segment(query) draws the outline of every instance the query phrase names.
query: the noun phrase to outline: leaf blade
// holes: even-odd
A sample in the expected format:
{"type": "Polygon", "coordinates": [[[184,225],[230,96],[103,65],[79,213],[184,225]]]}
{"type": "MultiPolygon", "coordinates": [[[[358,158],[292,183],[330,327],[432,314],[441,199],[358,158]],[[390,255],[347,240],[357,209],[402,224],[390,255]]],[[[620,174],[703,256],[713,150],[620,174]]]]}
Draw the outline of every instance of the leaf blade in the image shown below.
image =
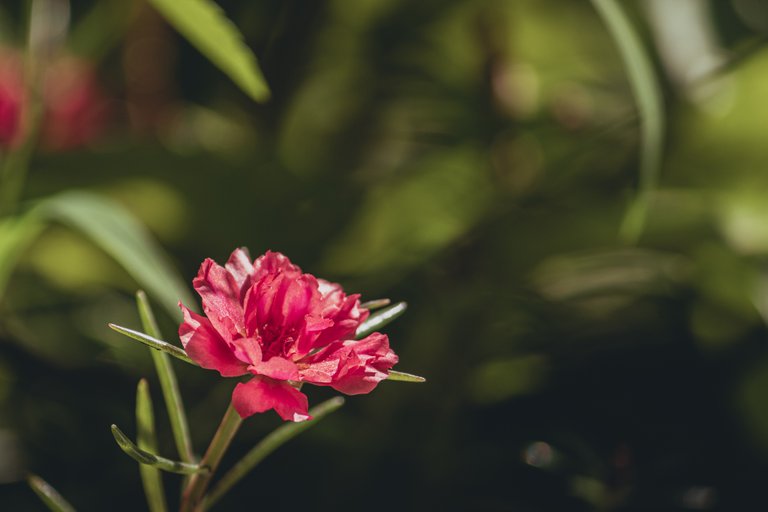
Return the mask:
{"type": "Polygon", "coordinates": [[[210,471],[207,467],[173,460],[154,454],[140,448],[127,437],[117,426],[113,424],[111,430],[117,444],[124,452],[136,461],[142,464],[150,465],[164,471],[182,474],[202,473],[210,471]]]}
{"type": "Polygon", "coordinates": [[[56,489],[55,489],[42,478],[33,474],[27,475],[27,483],[38,496],[52,512],[75,512],[74,507],[67,502],[56,489]]]}
{"type": "Polygon", "coordinates": [[[623,59],[640,117],[641,131],[640,175],[638,192],[626,214],[621,226],[620,233],[623,238],[632,243],[636,242],[642,232],[649,207],[650,195],[656,187],[660,171],[664,133],[664,110],[661,92],[651,61],[643,47],[641,40],[621,6],[614,0],[592,0],[593,5],[605,24],[614,41],[623,59]]]}
{"type": "Polygon", "coordinates": [[[59,221],[80,232],[111,256],[142,286],[155,296],[170,315],[176,319],[182,318],[177,302],[195,303],[187,286],[178,274],[163,250],[139,221],[127,211],[116,203],[92,193],[80,191],[68,191],[43,200],[32,210],[44,218],[59,221]]]}
{"type": "MultiPolygon", "coordinates": [[[[194,462],[194,458],[188,424],[184,407],[176,376],[167,354],[159,350],[150,350],[160,383],[175,442],[180,458],[185,462],[194,462]]],[[[137,305],[143,328],[151,337],[160,338],[160,332],[146,294],[142,291],[138,291],[136,295],[137,305]]]]}
{"type": "MultiPolygon", "coordinates": [[[[142,450],[157,451],[157,444],[153,408],[147,380],[142,378],[138,384],[136,398],[137,442],[138,448],[142,450]]],[[[140,464],[139,468],[142,482],[150,512],[167,512],[167,508],[164,489],[160,472],[155,466],[140,464]]]]}
{"type": "Polygon", "coordinates": [[[189,358],[184,350],[162,340],[157,339],[144,333],[110,323],[108,326],[117,332],[142,343],[151,348],[166,353],[192,365],[198,366],[194,361],[189,358]]]}
{"type": "Polygon", "coordinates": [[[421,383],[426,382],[426,378],[416,375],[398,371],[390,370],[388,376],[386,380],[398,381],[402,382],[421,383]]]}
{"type": "Polygon", "coordinates": [[[360,325],[356,333],[356,339],[360,339],[365,337],[388,324],[403,314],[407,308],[407,303],[404,302],[400,302],[373,314],[364,322],[360,325]]]}
{"type": "Polygon", "coordinates": [[[271,94],[257,63],[256,57],[244,42],[243,37],[237,28],[226,16],[219,6],[209,0],[150,0],[151,4],[164,16],[167,21],[214,64],[225,73],[245,92],[253,99],[258,102],[266,101],[271,94]]]}

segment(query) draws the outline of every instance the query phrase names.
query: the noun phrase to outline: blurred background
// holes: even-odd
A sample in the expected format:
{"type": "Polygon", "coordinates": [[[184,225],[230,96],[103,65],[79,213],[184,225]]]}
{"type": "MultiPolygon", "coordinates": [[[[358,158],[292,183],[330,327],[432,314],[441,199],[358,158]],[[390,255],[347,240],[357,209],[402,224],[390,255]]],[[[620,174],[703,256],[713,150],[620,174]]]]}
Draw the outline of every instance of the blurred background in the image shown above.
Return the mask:
{"type": "MultiPolygon", "coordinates": [[[[282,251],[306,271],[341,283],[348,291],[409,302],[409,312],[385,329],[401,361],[397,369],[426,376],[427,384],[382,383],[371,395],[350,398],[342,409],[268,458],[221,503],[221,510],[274,506],[334,510],[493,510],[544,511],[760,510],[768,506],[768,259],[768,4],[759,0],[621,0],[650,62],[663,106],[663,155],[657,187],[649,191],[646,222],[635,244],[626,242],[619,230],[640,182],[643,133],[626,61],[592,2],[565,0],[222,0],[218,2],[256,55],[273,95],[257,104],[142,1],[86,0],[31,2],[8,0],[0,5],[0,147],[6,164],[24,153],[16,107],[29,92],[23,77],[29,26],[42,26],[52,52],[39,76],[40,124],[17,201],[0,208],[0,363],[0,509],[45,510],[22,479],[28,470],[42,475],[80,510],[145,510],[137,466],[119,451],[108,428],[115,422],[133,437],[135,384],[147,376],[155,399],[163,455],[176,456],[148,350],[108,330],[107,321],[139,329],[133,293],[148,281],[169,292],[152,261],[163,261],[188,285],[206,256],[223,262],[235,246],[282,251]],[[126,235],[134,260],[121,262],[88,223],[110,220],[111,207],[139,220],[131,225],[163,248],[148,252],[126,235]],[[46,222],[21,215],[45,209],[46,222]]],[[[234,382],[180,363],[176,365],[198,452],[204,450],[223,412],[234,382]]],[[[272,412],[246,421],[224,466],[281,423],[272,412]]],[[[148,288],[167,339],[175,340],[174,300],[148,288]]],[[[333,395],[325,388],[311,388],[310,404],[333,395]]],[[[179,477],[168,474],[169,498],[174,502],[179,477]]]]}

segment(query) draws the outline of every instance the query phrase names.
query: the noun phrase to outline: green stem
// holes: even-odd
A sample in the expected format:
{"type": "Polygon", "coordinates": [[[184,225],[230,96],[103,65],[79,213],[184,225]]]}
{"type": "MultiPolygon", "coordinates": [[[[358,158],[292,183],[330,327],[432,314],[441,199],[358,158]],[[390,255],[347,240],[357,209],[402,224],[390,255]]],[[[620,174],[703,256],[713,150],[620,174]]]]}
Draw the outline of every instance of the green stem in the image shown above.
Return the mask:
{"type": "Polygon", "coordinates": [[[622,3],[616,0],[592,0],[592,4],[602,19],[614,41],[623,60],[639,114],[641,135],[640,174],[637,194],[626,214],[620,230],[621,236],[630,243],[636,243],[642,233],[647,215],[652,194],[657,184],[661,166],[664,132],[664,111],[662,95],[651,59],[643,46],[641,39],[624,10],[622,3]]]}
{"type": "Polygon", "coordinates": [[[207,450],[200,463],[201,466],[205,466],[210,469],[206,474],[198,473],[192,477],[183,494],[180,512],[192,512],[200,510],[202,498],[208,486],[213,475],[236,433],[242,423],[242,419],[230,403],[207,450]]]}
{"type": "Polygon", "coordinates": [[[216,502],[259,463],[270,454],[283,444],[307,429],[313,426],[324,417],[338,409],[344,404],[344,399],[340,397],[335,397],[311,409],[309,413],[314,419],[297,423],[286,423],[268,435],[248,452],[242,459],[219,480],[203,503],[203,510],[207,509],[216,502]]]}

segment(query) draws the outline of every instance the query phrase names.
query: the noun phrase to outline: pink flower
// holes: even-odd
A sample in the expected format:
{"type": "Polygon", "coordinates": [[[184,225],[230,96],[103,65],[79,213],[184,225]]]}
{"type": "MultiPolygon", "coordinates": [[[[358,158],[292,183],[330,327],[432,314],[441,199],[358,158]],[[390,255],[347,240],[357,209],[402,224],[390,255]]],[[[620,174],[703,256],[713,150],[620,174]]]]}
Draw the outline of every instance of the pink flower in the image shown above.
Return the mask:
{"type": "MultiPolygon", "coordinates": [[[[58,56],[47,64],[41,76],[42,85],[41,96],[43,115],[40,130],[41,143],[44,148],[51,150],[65,150],[85,146],[104,132],[109,113],[107,99],[99,84],[95,70],[90,64],[73,56],[58,56]]],[[[26,135],[28,110],[23,61],[22,57],[16,50],[0,48],[0,149],[5,147],[14,148],[19,146],[26,135]]]]}
{"type": "Polygon", "coordinates": [[[22,120],[22,114],[25,98],[21,59],[16,55],[0,48],[0,147],[16,147],[20,141],[20,136],[22,120]]]}
{"type": "Polygon", "coordinates": [[[329,386],[345,394],[362,394],[371,392],[398,360],[385,334],[374,333],[361,340],[354,340],[356,330],[370,313],[360,306],[359,295],[346,295],[340,286],[304,273],[280,253],[268,252],[252,262],[246,249],[235,249],[224,267],[207,258],[192,284],[201,297],[205,316],[197,315],[180,303],[185,318],[179,329],[179,335],[188,355],[202,367],[219,371],[222,376],[231,377],[252,374],[253,378],[236,386],[232,398],[233,405],[242,418],[273,408],[284,420],[299,421],[309,419],[307,397],[297,389],[302,383],[329,386]]]}

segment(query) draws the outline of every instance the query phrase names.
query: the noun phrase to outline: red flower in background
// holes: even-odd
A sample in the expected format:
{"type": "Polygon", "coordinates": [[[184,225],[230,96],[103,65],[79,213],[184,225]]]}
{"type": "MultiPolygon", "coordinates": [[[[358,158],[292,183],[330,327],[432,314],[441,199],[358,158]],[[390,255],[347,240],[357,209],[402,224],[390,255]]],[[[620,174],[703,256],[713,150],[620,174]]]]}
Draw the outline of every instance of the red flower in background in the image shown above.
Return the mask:
{"type": "Polygon", "coordinates": [[[22,119],[22,112],[25,101],[24,87],[21,61],[16,54],[0,49],[0,147],[7,147],[15,145],[18,141],[22,119]]]}
{"type": "MultiPolygon", "coordinates": [[[[41,125],[41,144],[48,150],[66,150],[86,145],[103,133],[108,116],[107,99],[98,82],[95,71],[89,63],[71,56],[62,56],[53,60],[42,72],[41,100],[43,105],[43,117],[41,125]]],[[[15,147],[22,141],[27,107],[27,95],[25,89],[22,59],[18,52],[0,48],[0,147],[15,147]]]]}
{"type": "Polygon", "coordinates": [[[354,340],[356,330],[368,316],[368,310],[360,306],[359,295],[346,295],[340,286],[304,273],[280,253],[268,252],[252,262],[246,249],[235,249],[224,267],[207,258],[192,283],[202,299],[205,316],[197,315],[180,303],[185,318],[179,329],[179,335],[188,355],[202,367],[217,370],[225,377],[253,374],[254,378],[235,387],[232,399],[233,405],[242,418],[273,408],[284,420],[299,421],[309,419],[307,397],[297,389],[300,383],[330,386],[344,394],[359,394],[371,392],[398,360],[384,334],[374,333],[361,340],[354,340]]]}

